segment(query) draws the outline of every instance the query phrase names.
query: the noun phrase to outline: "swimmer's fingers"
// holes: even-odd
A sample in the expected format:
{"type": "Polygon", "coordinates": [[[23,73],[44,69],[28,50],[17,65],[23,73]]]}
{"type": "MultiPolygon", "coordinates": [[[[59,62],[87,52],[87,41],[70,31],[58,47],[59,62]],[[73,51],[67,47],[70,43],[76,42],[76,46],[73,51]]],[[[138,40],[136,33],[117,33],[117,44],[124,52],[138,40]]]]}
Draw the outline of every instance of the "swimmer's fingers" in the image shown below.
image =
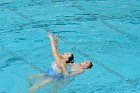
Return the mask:
{"type": "Polygon", "coordinates": [[[47,34],[52,35],[52,32],[51,31],[47,34]]]}
{"type": "Polygon", "coordinates": [[[57,41],[59,40],[59,35],[55,35],[54,39],[57,41]]]}
{"type": "Polygon", "coordinates": [[[49,32],[48,35],[49,38],[52,38],[52,32],[49,32]]]}

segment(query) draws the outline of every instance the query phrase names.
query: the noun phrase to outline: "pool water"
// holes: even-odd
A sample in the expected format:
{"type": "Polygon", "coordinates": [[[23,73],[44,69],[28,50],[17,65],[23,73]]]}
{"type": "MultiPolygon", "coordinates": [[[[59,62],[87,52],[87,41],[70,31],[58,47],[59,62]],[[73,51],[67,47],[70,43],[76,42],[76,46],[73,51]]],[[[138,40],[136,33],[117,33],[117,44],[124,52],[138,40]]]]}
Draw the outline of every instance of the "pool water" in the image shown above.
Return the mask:
{"type": "Polygon", "coordinates": [[[47,35],[49,31],[52,31],[54,35],[59,35],[61,39],[60,38],[59,45],[59,49],[61,53],[66,52],[72,52],[75,57],[75,62],[81,62],[84,60],[91,60],[94,65],[92,69],[86,70],[83,74],[76,76],[74,80],[66,84],[62,85],[58,82],[53,84],[49,84],[39,89],[37,93],[140,93],[140,30],[140,0],[1,0],[0,3],[0,93],[28,93],[29,85],[27,78],[30,74],[39,73],[48,69],[52,61],[54,60],[51,53],[51,49],[49,40],[47,35]]]}

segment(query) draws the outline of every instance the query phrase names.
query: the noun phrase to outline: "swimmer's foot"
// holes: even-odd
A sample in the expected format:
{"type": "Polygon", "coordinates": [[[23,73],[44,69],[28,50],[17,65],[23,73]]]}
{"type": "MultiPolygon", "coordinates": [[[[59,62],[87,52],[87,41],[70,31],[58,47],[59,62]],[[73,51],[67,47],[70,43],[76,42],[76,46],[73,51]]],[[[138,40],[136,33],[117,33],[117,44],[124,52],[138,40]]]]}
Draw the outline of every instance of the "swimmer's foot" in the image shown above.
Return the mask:
{"type": "Polygon", "coordinates": [[[44,74],[32,74],[28,76],[27,79],[30,80],[36,79],[40,79],[45,76],[44,75],[44,74]]]}

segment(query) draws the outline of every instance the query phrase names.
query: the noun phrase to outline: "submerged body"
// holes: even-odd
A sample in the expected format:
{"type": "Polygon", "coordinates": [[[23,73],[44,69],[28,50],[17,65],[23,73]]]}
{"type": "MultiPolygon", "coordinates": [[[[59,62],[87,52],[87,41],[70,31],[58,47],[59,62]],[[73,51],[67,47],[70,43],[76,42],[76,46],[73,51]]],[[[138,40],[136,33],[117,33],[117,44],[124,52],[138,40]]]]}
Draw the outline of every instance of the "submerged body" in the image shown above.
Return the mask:
{"type": "Polygon", "coordinates": [[[51,65],[51,69],[50,67],[45,74],[45,78],[46,76],[47,78],[50,77],[54,79],[56,78],[61,79],[65,78],[64,77],[64,73],[63,75],[61,68],[57,66],[57,65],[54,61],[51,65]]]}
{"type": "Polygon", "coordinates": [[[28,77],[29,80],[35,79],[39,78],[37,79],[42,79],[40,81],[36,83],[32,86],[30,87],[29,92],[30,93],[34,93],[41,87],[45,85],[53,80],[57,79],[61,80],[64,79],[64,74],[63,74],[61,69],[59,68],[55,62],[54,61],[51,65],[51,66],[45,73],[33,74],[28,77]]]}
{"type": "MultiPolygon", "coordinates": [[[[39,88],[45,85],[54,80],[64,80],[65,78],[65,76],[62,71],[60,67],[54,62],[51,64],[51,66],[45,73],[35,74],[30,75],[29,78],[30,80],[34,79],[38,79],[36,78],[41,79],[40,81],[35,84],[30,88],[29,93],[35,93],[38,89],[39,88]]],[[[79,64],[73,63],[74,64],[69,64],[70,67],[69,70],[72,75],[77,75],[72,73],[74,73],[78,71],[79,69],[76,68],[79,67],[79,64]]]]}

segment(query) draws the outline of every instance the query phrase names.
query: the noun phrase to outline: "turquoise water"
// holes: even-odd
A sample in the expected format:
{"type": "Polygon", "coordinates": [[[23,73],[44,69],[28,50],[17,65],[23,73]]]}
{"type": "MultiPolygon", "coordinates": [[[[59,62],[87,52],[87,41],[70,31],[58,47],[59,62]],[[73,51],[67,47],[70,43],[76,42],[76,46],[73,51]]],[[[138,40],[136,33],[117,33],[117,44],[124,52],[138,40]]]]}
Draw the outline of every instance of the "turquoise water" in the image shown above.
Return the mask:
{"type": "Polygon", "coordinates": [[[140,60],[139,62],[140,54],[140,0],[74,0],[11,0],[1,0],[0,3],[0,93],[28,93],[29,84],[28,83],[27,76],[34,73],[38,73],[41,71],[45,71],[50,65],[53,60],[52,56],[51,51],[50,43],[47,36],[48,31],[52,31],[55,35],[57,34],[61,36],[61,39],[59,43],[59,49],[62,53],[66,51],[70,51],[74,54],[76,62],[81,62],[88,59],[92,60],[94,64],[94,68],[84,71],[86,72],[76,77],[74,80],[67,84],[60,86],[58,82],[55,85],[49,84],[39,90],[38,93],[140,93],[140,60]]]}

